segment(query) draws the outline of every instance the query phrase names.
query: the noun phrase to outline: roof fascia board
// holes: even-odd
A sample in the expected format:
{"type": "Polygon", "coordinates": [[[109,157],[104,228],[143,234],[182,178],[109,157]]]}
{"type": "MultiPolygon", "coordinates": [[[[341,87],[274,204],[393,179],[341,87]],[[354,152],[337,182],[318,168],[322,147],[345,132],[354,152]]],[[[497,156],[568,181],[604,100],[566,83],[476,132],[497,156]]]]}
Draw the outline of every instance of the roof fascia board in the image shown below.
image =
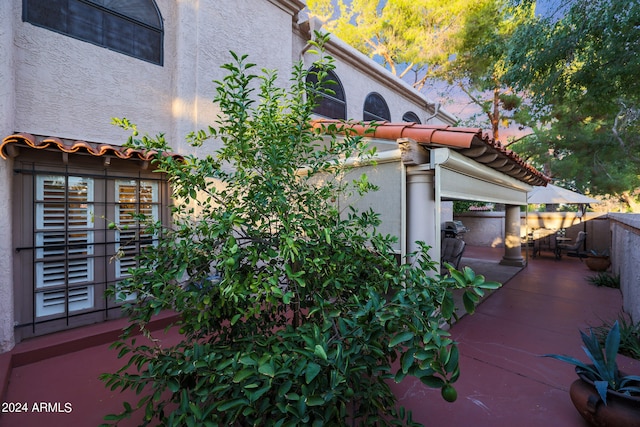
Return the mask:
{"type": "Polygon", "coordinates": [[[297,15],[298,13],[306,7],[305,3],[299,0],[267,0],[271,3],[293,16],[297,15]]]}

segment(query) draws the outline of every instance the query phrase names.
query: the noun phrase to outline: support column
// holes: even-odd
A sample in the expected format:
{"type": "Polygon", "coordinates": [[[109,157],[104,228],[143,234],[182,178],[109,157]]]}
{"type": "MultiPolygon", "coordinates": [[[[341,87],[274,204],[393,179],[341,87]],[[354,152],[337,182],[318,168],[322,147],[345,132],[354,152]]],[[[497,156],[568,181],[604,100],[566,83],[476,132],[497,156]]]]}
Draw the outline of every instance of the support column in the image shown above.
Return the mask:
{"type": "Polygon", "coordinates": [[[434,183],[434,171],[429,169],[427,165],[407,166],[406,178],[407,196],[407,253],[415,252],[419,248],[415,241],[422,241],[433,248],[429,252],[430,257],[435,261],[439,262],[440,258],[440,247],[439,220],[438,207],[436,201],[434,183]]]}
{"type": "Polygon", "coordinates": [[[502,260],[500,262],[501,265],[506,265],[523,267],[526,264],[521,252],[521,239],[520,234],[521,230],[520,207],[517,205],[506,205],[505,220],[505,253],[502,260]]]}

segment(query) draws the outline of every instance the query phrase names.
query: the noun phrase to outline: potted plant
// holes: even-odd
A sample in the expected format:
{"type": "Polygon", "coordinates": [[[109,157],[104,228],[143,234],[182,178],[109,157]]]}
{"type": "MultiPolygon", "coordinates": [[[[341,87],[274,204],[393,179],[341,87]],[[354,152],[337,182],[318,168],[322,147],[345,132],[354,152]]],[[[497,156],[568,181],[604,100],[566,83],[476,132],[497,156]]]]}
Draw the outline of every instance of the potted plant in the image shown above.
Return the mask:
{"type": "Polygon", "coordinates": [[[544,355],[574,365],[579,379],[573,382],[570,388],[570,396],[574,405],[584,419],[594,426],[616,426],[621,427],[640,426],[640,376],[634,375],[627,375],[619,371],[616,359],[620,344],[620,328],[617,320],[607,334],[604,347],[590,328],[589,334],[580,331],[585,351],[592,364],[588,364],[570,356],[553,354],[544,355]]]}
{"type": "Polygon", "coordinates": [[[593,271],[606,271],[609,267],[611,263],[609,257],[609,251],[610,250],[606,249],[602,251],[591,250],[585,262],[588,268],[593,271]]]}

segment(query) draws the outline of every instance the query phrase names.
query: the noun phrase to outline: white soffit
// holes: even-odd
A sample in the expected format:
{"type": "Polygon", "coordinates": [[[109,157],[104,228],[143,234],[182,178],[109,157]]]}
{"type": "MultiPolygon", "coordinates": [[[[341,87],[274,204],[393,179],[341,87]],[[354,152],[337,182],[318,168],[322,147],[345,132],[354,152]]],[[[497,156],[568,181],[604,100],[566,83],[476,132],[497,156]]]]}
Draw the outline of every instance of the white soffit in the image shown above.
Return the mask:
{"type": "Polygon", "coordinates": [[[482,164],[476,162],[448,148],[439,148],[430,150],[432,168],[436,169],[436,183],[439,187],[441,199],[447,199],[477,201],[515,205],[527,205],[527,192],[531,190],[531,186],[482,164]]]}

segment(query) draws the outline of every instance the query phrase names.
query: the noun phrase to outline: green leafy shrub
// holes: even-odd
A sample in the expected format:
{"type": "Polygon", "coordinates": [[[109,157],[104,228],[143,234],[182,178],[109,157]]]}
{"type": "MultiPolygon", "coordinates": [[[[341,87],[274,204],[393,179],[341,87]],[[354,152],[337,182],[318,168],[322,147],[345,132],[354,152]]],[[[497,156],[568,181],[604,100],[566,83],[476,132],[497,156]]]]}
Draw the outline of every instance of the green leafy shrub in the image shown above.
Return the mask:
{"type": "MultiPolygon", "coordinates": [[[[143,253],[129,280],[119,285],[119,292],[137,294],[137,301],[126,306],[132,324],[114,346],[126,362],[119,371],[101,376],[111,390],[133,389],[141,396],[138,402],[125,403],[123,412],[104,417],[115,422],[143,410],[146,423],[176,426],[227,425],[293,426],[298,425],[415,425],[409,412],[399,407],[387,381],[413,375],[430,387],[446,388],[448,399],[456,398],[451,389],[459,374],[459,353],[445,326],[455,317],[452,289],[465,289],[465,308],[471,312],[485,290],[500,286],[466,269],[462,273],[454,270],[445,278],[435,275],[436,265],[428,256],[425,245],[406,262],[398,263],[391,249],[393,239],[375,231],[381,219],[371,210],[359,212],[344,202],[375,188],[364,176],[349,180],[353,172],[341,159],[372,154],[361,137],[339,135],[343,129],[335,125],[318,132],[310,126],[313,103],[305,95],[324,90],[323,82],[332,58],[322,58],[314,66],[320,70],[317,85],[307,83],[305,67],[296,64],[288,90],[276,86],[276,73],[251,74],[252,65],[244,57],[233,54],[234,62],[223,66],[229,74],[217,84],[216,100],[221,112],[214,126],[191,135],[190,142],[196,146],[215,138],[223,144],[214,157],[198,158],[188,155],[182,163],[169,156],[158,156],[155,168],[167,174],[176,201],[171,229],[152,223],[149,228],[160,236],[159,243],[143,253]],[[173,346],[136,343],[131,334],[141,329],[149,337],[147,325],[152,316],[166,309],[179,313],[180,342],[173,346]]],[[[135,131],[128,144],[161,152],[170,150],[162,136],[137,138],[136,127],[125,119],[116,122],[135,131]]]]}
{"type": "MultiPolygon", "coordinates": [[[[640,360],[640,322],[634,323],[630,317],[624,313],[621,313],[616,321],[619,325],[620,335],[620,344],[619,353],[635,359],[640,360]]],[[[593,328],[593,330],[599,341],[604,345],[608,331],[614,326],[609,322],[604,322],[604,324],[593,328]]]]}
{"type": "Polygon", "coordinates": [[[587,281],[592,284],[599,287],[607,287],[619,289],[620,287],[620,276],[611,274],[606,272],[598,272],[597,274],[587,277],[587,281]]]}

